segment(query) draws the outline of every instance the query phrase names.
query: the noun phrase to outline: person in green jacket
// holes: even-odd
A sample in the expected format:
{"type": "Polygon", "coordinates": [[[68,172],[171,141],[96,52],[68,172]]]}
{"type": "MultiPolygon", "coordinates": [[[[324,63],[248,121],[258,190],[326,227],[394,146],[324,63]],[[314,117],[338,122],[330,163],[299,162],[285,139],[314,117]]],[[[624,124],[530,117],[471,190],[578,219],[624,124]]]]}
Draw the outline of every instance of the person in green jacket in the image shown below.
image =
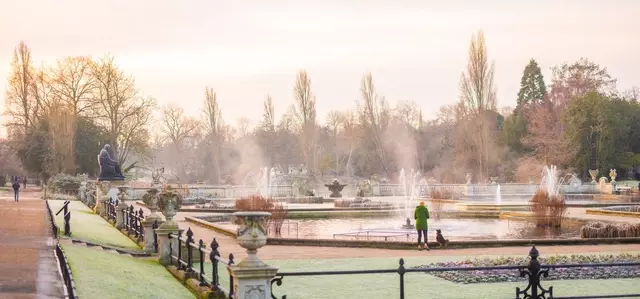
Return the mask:
{"type": "Polygon", "coordinates": [[[425,249],[430,250],[427,240],[427,235],[428,225],[427,221],[429,218],[429,213],[428,209],[425,205],[424,201],[422,201],[419,206],[416,207],[414,213],[414,218],[416,221],[415,227],[416,227],[418,234],[418,249],[421,250],[425,249]],[[424,237],[424,247],[422,244],[422,237],[424,237]]]}

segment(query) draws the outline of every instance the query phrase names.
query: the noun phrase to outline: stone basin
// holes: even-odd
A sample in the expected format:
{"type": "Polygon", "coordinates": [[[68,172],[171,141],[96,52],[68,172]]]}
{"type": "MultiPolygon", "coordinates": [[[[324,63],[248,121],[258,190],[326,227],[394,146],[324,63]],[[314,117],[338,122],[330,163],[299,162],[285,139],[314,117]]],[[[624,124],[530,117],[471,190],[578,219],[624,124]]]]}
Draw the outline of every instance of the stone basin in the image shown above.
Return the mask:
{"type": "Polygon", "coordinates": [[[455,203],[456,209],[460,211],[527,211],[530,209],[530,205],[527,203],[503,203],[499,204],[493,203],[476,203],[463,202],[459,203],[455,203]]]}

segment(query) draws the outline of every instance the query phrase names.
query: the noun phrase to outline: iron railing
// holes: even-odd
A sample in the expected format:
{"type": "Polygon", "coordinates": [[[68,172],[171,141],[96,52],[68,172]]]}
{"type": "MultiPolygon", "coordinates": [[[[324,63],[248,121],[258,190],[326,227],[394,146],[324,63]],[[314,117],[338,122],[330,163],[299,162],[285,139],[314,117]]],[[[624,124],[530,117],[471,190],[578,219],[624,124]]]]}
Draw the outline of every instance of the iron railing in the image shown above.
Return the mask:
{"type": "Polygon", "coordinates": [[[144,213],[141,207],[137,212],[134,208],[132,204],[126,208],[122,210],[124,226],[128,234],[134,236],[137,242],[141,242],[144,238],[144,229],[142,223],[144,219],[144,213]]]}
{"type": "MultiPolygon", "coordinates": [[[[47,200],[46,202],[47,213],[51,223],[52,230],[53,236],[56,240],[56,243],[54,251],[57,262],[58,270],[63,279],[64,285],[63,290],[64,298],[69,298],[76,299],[78,298],[72,273],[71,269],[69,265],[65,254],[59,243],[59,229],[55,222],[54,216],[47,200]]],[[[67,209],[68,202],[65,202],[64,209],[67,209]]],[[[65,226],[69,226],[67,220],[65,217],[65,226]]]]}
{"type": "Polygon", "coordinates": [[[109,198],[107,202],[106,200],[106,212],[107,218],[114,221],[115,223],[117,216],[116,207],[117,207],[119,203],[118,199],[115,199],[109,198]]]}
{"type": "MultiPolygon", "coordinates": [[[[273,292],[273,285],[281,286],[285,277],[341,275],[374,274],[386,274],[397,273],[399,276],[399,299],[405,299],[405,294],[404,275],[407,273],[426,273],[460,271],[475,271],[508,270],[519,271],[519,276],[528,279],[528,283],[525,288],[516,287],[514,295],[516,299],[588,299],[611,298],[640,298],[640,293],[634,294],[600,295],[556,297],[552,294],[554,290],[552,286],[546,288],[542,286],[543,278],[548,277],[550,269],[573,268],[619,267],[625,267],[640,266],[640,262],[627,263],[571,264],[541,265],[538,259],[539,253],[534,244],[529,253],[530,261],[528,265],[516,266],[461,267],[419,268],[405,268],[404,258],[399,260],[399,267],[395,269],[367,270],[327,271],[293,272],[288,272],[278,273],[271,281],[272,288],[271,299],[279,299],[273,292]]],[[[280,299],[286,299],[287,295],[282,295],[280,299]]]]}
{"type": "Polygon", "coordinates": [[[229,289],[224,288],[220,283],[218,267],[220,263],[229,266],[234,264],[234,256],[230,253],[227,260],[221,258],[219,250],[219,245],[215,237],[210,244],[211,248],[207,248],[202,239],[197,242],[194,241],[192,229],[188,228],[185,238],[180,231],[178,234],[169,234],[169,247],[171,259],[171,263],[175,262],[178,270],[184,270],[187,276],[191,276],[200,280],[200,286],[206,286],[210,287],[212,291],[221,291],[228,295],[229,298],[234,298],[233,277],[229,273],[229,289]],[[211,273],[211,277],[207,276],[204,267],[206,254],[208,255],[212,265],[211,273]],[[173,243],[171,240],[177,238],[177,249],[173,248],[173,243]],[[193,267],[194,262],[199,264],[198,270],[193,267]],[[194,250],[199,254],[194,261],[194,250]],[[186,252],[183,252],[183,245],[185,248],[186,252]]]}
{"type": "MultiPolygon", "coordinates": [[[[56,211],[56,216],[62,212],[63,212],[64,222],[64,234],[67,236],[71,236],[70,220],[71,218],[71,211],[68,210],[68,206],[70,203],[70,201],[65,201],[63,205],[57,213],[56,211]]],[[[48,206],[48,201],[47,204],[48,206]]]]}

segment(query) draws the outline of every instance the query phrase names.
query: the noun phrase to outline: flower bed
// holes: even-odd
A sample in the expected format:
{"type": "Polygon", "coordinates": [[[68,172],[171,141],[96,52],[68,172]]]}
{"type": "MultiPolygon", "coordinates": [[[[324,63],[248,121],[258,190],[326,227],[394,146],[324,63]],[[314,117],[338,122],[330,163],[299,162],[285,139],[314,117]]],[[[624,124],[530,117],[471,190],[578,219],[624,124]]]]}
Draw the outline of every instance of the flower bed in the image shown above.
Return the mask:
{"type": "Polygon", "coordinates": [[[636,205],[632,206],[620,206],[608,207],[602,208],[602,210],[609,211],[623,212],[640,213],[640,206],[636,205]]]}
{"type": "Polygon", "coordinates": [[[613,223],[597,222],[589,222],[580,229],[581,238],[613,238],[636,237],[640,237],[640,224],[613,223]]]}
{"type": "MultiPolygon", "coordinates": [[[[549,276],[543,280],[596,279],[609,279],[632,278],[640,277],[640,267],[591,267],[587,268],[566,268],[550,269],[549,276]]],[[[441,272],[430,272],[428,274],[456,283],[466,284],[479,283],[516,282],[527,280],[521,277],[518,270],[486,270],[484,271],[463,271],[441,272]]],[[[538,258],[542,264],[573,264],[606,263],[640,262],[640,254],[629,254],[623,253],[618,255],[587,255],[553,256],[546,258],[538,258]]],[[[514,266],[526,266],[529,261],[529,257],[500,257],[502,258],[484,259],[468,259],[464,261],[442,262],[429,264],[416,267],[417,268],[462,267],[514,266]]]]}

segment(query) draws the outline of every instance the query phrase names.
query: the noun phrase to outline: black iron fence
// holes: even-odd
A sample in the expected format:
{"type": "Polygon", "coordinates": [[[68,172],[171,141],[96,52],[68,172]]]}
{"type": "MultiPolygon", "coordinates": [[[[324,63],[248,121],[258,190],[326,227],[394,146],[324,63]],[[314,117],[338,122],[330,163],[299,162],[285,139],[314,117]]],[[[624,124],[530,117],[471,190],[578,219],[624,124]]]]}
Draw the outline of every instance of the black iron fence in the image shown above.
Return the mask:
{"type": "MultiPolygon", "coordinates": [[[[65,201],[63,205],[60,209],[60,210],[56,212],[56,216],[62,212],[63,212],[64,222],[64,234],[67,236],[71,236],[70,219],[71,221],[71,211],[69,211],[68,206],[70,203],[70,201],[65,201]]],[[[53,218],[52,216],[52,221],[54,221],[53,218]]],[[[48,203],[47,201],[47,205],[48,207],[48,203]]]]}
{"type": "MultiPolygon", "coordinates": [[[[58,263],[58,269],[63,279],[64,285],[63,290],[65,298],[71,298],[75,299],[78,298],[74,282],[73,275],[63,250],[59,244],[59,229],[55,222],[55,218],[54,217],[48,201],[46,201],[47,213],[51,223],[52,231],[54,238],[56,238],[56,244],[54,252],[58,263]]],[[[67,210],[67,206],[69,202],[65,202],[65,204],[61,210],[67,210]]],[[[67,217],[65,219],[65,227],[69,226],[67,217]]]]}
{"type": "Polygon", "coordinates": [[[117,207],[119,203],[118,199],[114,199],[110,198],[109,199],[106,203],[106,212],[107,218],[114,221],[115,223],[117,216],[116,207],[117,207]]]}
{"type": "Polygon", "coordinates": [[[128,234],[134,236],[137,242],[141,242],[144,238],[144,229],[142,223],[144,219],[144,213],[142,209],[136,210],[134,209],[133,205],[129,205],[128,207],[122,210],[124,226],[128,234]]]}
{"type": "Polygon", "coordinates": [[[184,270],[186,276],[190,276],[199,280],[201,286],[206,286],[210,287],[212,291],[221,291],[228,295],[229,298],[234,298],[233,287],[233,277],[229,274],[229,288],[227,289],[220,284],[219,273],[218,269],[220,264],[229,265],[234,265],[234,258],[233,254],[229,254],[228,259],[221,258],[219,250],[219,245],[215,238],[210,242],[210,248],[207,248],[202,238],[196,243],[194,239],[192,230],[189,228],[184,237],[181,232],[177,234],[169,234],[169,240],[177,239],[177,248],[173,248],[172,241],[169,242],[170,248],[171,263],[176,265],[179,270],[184,270]],[[206,255],[208,256],[212,266],[210,278],[206,273],[205,266],[206,255]],[[194,263],[199,263],[198,267],[194,269],[194,263]]]}
{"type": "MultiPolygon", "coordinates": [[[[629,263],[579,264],[569,264],[543,265],[538,261],[539,253],[534,245],[529,253],[530,261],[528,265],[516,266],[461,267],[421,268],[405,268],[404,259],[399,259],[399,267],[395,269],[369,270],[335,271],[291,272],[278,273],[271,281],[272,289],[271,299],[279,299],[273,292],[273,285],[281,286],[285,277],[341,275],[374,274],[384,274],[397,273],[399,276],[399,299],[405,299],[405,291],[404,276],[408,273],[427,273],[461,271],[477,271],[508,270],[519,271],[519,276],[528,279],[528,283],[524,288],[516,287],[514,295],[516,299],[588,299],[611,298],[640,298],[640,293],[633,294],[600,295],[578,296],[569,296],[557,297],[552,294],[554,290],[552,286],[545,288],[542,284],[544,278],[548,277],[550,269],[574,268],[619,267],[625,267],[640,266],[640,262],[629,263]]],[[[281,295],[281,299],[286,299],[287,295],[281,295]]]]}

